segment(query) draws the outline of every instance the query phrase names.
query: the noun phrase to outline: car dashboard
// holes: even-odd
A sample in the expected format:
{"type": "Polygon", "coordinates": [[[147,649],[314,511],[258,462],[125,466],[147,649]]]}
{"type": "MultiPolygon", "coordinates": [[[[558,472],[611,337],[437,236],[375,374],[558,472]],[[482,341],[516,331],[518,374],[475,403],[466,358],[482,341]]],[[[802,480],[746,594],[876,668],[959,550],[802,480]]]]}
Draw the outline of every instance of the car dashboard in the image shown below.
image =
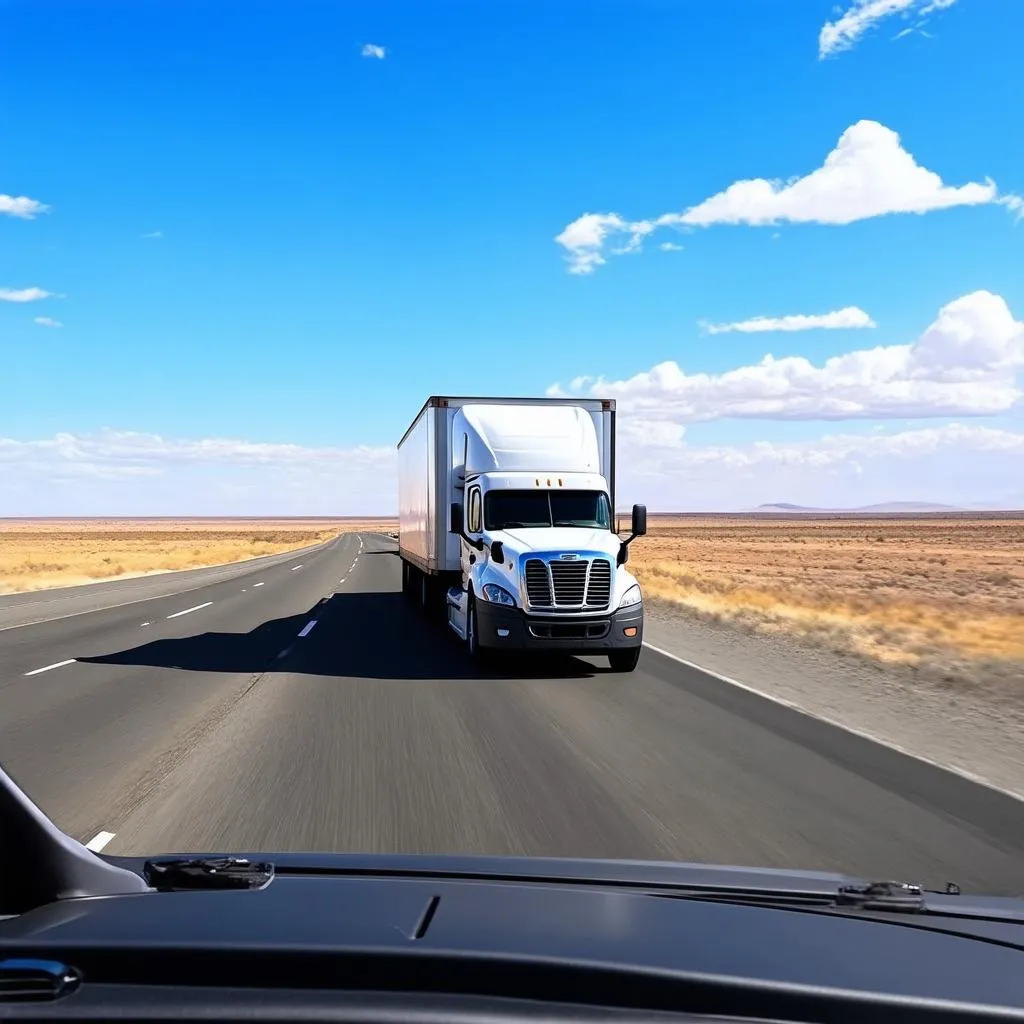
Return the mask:
{"type": "Polygon", "coordinates": [[[58,901],[0,920],[0,1020],[130,1020],[281,1021],[506,1020],[729,1019],[788,1021],[988,1019],[1024,1019],[1024,923],[973,915],[825,911],[812,900],[756,905],[715,896],[682,896],[672,888],[570,881],[360,873],[279,870],[270,883],[257,890],[153,892],[58,901]]]}

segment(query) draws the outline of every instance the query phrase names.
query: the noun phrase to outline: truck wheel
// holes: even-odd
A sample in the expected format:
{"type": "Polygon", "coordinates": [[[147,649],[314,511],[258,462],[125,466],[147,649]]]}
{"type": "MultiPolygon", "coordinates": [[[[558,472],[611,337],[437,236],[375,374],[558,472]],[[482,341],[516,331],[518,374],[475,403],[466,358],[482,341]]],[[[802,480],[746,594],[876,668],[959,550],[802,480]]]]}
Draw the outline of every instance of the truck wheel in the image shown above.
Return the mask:
{"type": "Polygon", "coordinates": [[[621,672],[625,673],[632,672],[636,669],[641,653],[641,646],[611,651],[608,656],[611,669],[614,672],[621,672]]]}

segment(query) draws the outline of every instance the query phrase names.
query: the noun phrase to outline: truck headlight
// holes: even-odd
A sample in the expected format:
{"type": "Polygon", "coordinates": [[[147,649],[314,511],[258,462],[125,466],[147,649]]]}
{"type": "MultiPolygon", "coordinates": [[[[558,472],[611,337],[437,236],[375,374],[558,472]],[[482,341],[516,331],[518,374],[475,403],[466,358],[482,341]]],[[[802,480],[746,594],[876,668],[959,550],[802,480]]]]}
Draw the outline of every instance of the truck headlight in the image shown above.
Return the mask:
{"type": "Polygon", "coordinates": [[[492,583],[486,583],[482,589],[482,596],[485,601],[514,607],[515,602],[511,594],[503,588],[496,584],[492,583]]]}
{"type": "Polygon", "coordinates": [[[642,593],[639,585],[635,584],[624,593],[618,607],[623,608],[637,605],[642,602],[642,593]]]}

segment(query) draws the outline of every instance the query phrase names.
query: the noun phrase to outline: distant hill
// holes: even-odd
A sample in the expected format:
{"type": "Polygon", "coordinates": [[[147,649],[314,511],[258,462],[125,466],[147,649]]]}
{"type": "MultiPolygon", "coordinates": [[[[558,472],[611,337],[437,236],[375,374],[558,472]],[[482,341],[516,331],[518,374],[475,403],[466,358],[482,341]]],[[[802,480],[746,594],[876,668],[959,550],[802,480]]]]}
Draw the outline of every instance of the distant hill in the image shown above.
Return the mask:
{"type": "Polygon", "coordinates": [[[811,507],[782,502],[760,505],[753,511],[768,513],[774,512],[783,513],[873,513],[908,514],[970,511],[964,507],[928,502],[890,502],[850,508],[829,508],[811,507]]]}

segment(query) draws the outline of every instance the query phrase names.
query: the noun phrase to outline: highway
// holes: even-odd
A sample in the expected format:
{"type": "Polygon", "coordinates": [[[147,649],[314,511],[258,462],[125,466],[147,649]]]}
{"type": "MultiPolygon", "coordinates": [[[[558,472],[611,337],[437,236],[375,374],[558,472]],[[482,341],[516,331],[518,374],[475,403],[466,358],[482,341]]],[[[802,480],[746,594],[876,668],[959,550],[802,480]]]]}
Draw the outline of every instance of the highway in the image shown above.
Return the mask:
{"type": "Polygon", "coordinates": [[[319,850],[620,857],[835,870],[996,893],[1024,893],[1024,803],[769,701],[647,649],[634,675],[611,674],[604,658],[532,665],[510,660],[497,675],[480,676],[454,637],[403,600],[394,540],[368,534],[342,536],[316,548],[235,566],[0,599],[0,761],[30,795],[69,834],[118,854],[224,850],[319,850]]]}

